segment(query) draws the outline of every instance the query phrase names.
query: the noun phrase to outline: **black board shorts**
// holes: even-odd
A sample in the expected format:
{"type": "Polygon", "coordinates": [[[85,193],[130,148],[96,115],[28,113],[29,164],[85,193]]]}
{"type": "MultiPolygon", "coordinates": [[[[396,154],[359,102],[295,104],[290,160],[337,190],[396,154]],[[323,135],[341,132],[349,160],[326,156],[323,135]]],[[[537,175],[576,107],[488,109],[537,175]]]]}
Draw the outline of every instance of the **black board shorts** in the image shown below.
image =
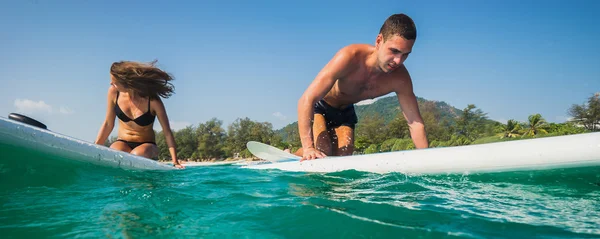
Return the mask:
{"type": "Polygon", "coordinates": [[[347,126],[354,129],[356,124],[357,124],[358,120],[355,110],[354,105],[349,106],[343,109],[338,109],[333,107],[328,104],[323,100],[321,100],[314,104],[314,114],[322,114],[325,118],[326,122],[326,126],[328,129],[335,128],[342,126],[347,126]]]}

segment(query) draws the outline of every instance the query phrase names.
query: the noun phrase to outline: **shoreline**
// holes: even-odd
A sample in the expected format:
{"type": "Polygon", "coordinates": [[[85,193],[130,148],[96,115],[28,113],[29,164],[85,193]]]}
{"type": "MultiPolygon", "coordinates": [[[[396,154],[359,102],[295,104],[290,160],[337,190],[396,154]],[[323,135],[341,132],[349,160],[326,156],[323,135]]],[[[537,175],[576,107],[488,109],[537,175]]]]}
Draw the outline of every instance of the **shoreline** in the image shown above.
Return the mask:
{"type": "MultiPolygon", "coordinates": [[[[239,163],[259,162],[263,161],[265,161],[257,158],[242,158],[238,159],[214,160],[197,161],[189,160],[179,160],[180,164],[184,166],[196,166],[217,165],[223,165],[239,163]]],[[[159,162],[165,164],[172,164],[172,160],[161,160],[157,162],[159,162]]]]}

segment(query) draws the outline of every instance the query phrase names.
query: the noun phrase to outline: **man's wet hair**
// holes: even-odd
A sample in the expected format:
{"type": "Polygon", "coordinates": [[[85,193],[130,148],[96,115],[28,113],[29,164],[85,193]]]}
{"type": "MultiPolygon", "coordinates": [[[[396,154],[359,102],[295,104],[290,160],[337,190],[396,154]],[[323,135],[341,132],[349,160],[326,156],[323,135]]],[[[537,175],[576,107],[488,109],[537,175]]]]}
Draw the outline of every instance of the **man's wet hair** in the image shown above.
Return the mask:
{"type": "Polygon", "coordinates": [[[383,40],[385,41],[395,35],[398,35],[402,37],[407,40],[415,40],[417,35],[416,27],[414,21],[408,16],[404,14],[395,14],[388,17],[382,26],[379,33],[383,35],[383,40]]]}

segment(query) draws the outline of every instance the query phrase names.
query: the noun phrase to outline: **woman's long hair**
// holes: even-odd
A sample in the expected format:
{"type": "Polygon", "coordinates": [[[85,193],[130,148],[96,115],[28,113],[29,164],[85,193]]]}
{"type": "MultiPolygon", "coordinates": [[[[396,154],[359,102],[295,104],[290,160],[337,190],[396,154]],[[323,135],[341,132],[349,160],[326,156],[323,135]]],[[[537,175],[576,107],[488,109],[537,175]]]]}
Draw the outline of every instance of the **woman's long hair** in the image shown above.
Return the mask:
{"type": "Polygon", "coordinates": [[[155,99],[159,97],[168,98],[174,93],[174,87],[171,82],[173,78],[170,74],[162,70],[155,66],[156,60],[149,63],[144,63],[129,61],[123,61],[115,62],[111,65],[110,72],[114,79],[129,89],[131,89],[138,95],[142,97],[147,97],[155,99]]]}

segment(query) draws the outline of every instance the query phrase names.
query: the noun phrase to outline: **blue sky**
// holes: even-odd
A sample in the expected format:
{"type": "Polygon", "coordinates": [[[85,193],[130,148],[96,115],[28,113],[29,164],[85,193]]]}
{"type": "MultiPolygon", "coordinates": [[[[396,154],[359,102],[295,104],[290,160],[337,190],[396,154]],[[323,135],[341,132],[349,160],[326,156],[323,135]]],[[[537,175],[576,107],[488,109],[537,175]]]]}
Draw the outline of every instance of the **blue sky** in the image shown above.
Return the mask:
{"type": "Polygon", "coordinates": [[[174,75],[175,95],[164,101],[173,128],[178,129],[190,124],[196,125],[215,117],[223,120],[225,127],[239,117],[271,122],[276,130],[297,120],[296,102],[324,64],[343,46],[354,43],[373,43],[383,21],[393,13],[406,13],[414,19],[418,28],[418,40],[406,64],[413,78],[416,96],[445,102],[461,109],[472,103],[488,113],[490,118],[504,122],[509,119],[525,121],[530,114],[541,113],[549,122],[564,122],[568,116],[567,109],[573,104],[582,104],[592,93],[600,91],[600,30],[600,18],[594,16],[600,9],[600,1],[397,1],[264,1],[53,1],[25,0],[0,2],[0,67],[2,86],[0,90],[0,116],[5,117],[12,112],[21,112],[41,120],[52,130],[92,142],[104,118],[106,93],[109,83],[108,71],[112,62],[122,60],[151,61],[158,58],[160,67],[174,75]]]}

